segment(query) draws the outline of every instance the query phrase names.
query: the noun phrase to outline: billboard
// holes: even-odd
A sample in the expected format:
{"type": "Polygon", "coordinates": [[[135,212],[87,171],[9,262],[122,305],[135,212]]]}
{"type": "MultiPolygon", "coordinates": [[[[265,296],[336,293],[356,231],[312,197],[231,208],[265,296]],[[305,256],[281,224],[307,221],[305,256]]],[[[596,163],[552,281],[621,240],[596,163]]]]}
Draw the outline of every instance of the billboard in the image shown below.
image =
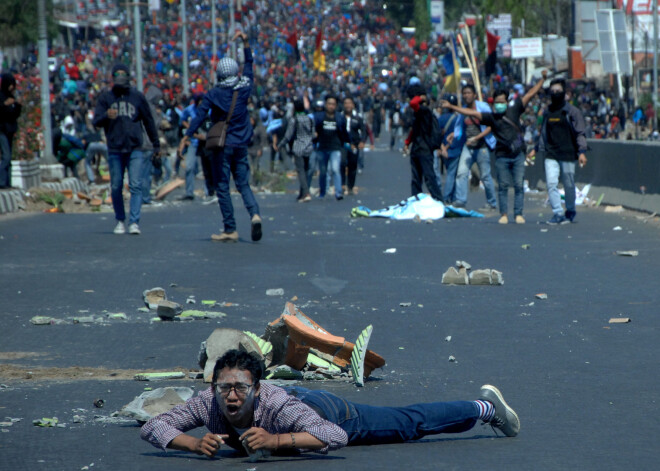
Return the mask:
{"type": "Polygon", "coordinates": [[[533,38],[516,38],[511,40],[511,57],[514,59],[519,59],[533,57],[540,57],[544,55],[542,38],[538,37],[533,38]]]}
{"type": "Polygon", "coordinates": [[[431,22],[433,27],[433,31],[438,34],[443,34],[444,30],[444,0],[430,0],[430,14],[431,22]]]}
{"type": "Polygon", "coordinates": [[[497,48],[498,48],[497,53],[498,57],[511,57],[512,22],[512,15],[507,13],[502,13],[497,16],[491,15],[487,15],[486,22],[486,28],[492,33],[500,37],[497,48]]]}

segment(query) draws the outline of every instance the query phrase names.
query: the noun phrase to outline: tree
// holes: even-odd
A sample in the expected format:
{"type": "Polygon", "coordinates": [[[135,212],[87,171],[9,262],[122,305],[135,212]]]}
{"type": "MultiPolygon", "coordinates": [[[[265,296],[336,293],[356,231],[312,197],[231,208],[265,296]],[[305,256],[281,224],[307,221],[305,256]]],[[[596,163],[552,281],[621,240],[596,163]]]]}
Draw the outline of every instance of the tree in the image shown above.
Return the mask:
{"type": "Polygon", "coordinates": [[[415,36],[418,41],[424,41],[429,39],[431,31],[431,27],[430,16],[427,3],[427,0],[414,0],[414,16],[415,36]]]}
{"type": "MultiPolygon", "coordinates": [[[[0,3],[0,33],[0,47],[6,47],[21,46],[36,42],[38,38],[37,11],[37,1],[13,0],[1,0],[0,3]]],[[[47,14],[47,25],[49,38],[53,38],[57,33],[57,25],[54,20],[52,0],[47,0],[46,8],[47,14]]]]}

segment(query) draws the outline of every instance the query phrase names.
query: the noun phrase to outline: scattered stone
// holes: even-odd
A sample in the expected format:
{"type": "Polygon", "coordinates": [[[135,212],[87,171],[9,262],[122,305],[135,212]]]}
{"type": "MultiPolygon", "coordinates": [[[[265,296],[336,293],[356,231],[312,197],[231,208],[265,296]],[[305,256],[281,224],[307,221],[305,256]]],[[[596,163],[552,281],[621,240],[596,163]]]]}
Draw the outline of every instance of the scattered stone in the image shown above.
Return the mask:
{"type": "Polygon", "coordinates": [[[73,317],[72,320],[74,324],[86,324],[92,323],[96,322],[94,316],[85,316],[83,317],[73,317]]]}
{"type": "Polygon", "coordinates": [[[606,206],[605,211],[607,213],[619,213],[624,211],[624,209],[622,205],[617,205],[613,206],[606,206]]]}
{"type": "Polygon", "coordinates": [[[303,373],[287,365],[279,365],[274,368],[267,373],[266,379],[278,379],[299,380],[303,380],[303,373]]]}
{"type": "Polygon", "coordinates": [[[531,245],[529,244],[525,244],[521,245],[521,248],[525,250],[529,250],[531,247],[531,245]]]}
{"type": "Polygon", "coordinates": [[[535,295],[536,298],[542,300],[546,300],[548,297],[549,296],[545,293],[540,293],[535,295]]]}
{"type": "Polygon", "coordinates": [[[469,283],[472,285],[491,285],[492,281],[491,270],[489,269],[479,269],[470,273],[469,278],[469,283]]]}
{"type": "Polygon", "coordinates": [[[109,313],[108,316],[108,318],[116,320],[128,320],[128,318],[125,313],[109,313]]]}
{"type": "Polygon", "coordinates": [[[189,378],[192,379],[202,379],[203,377],[203,372],[189,372],[189,378]]]}
{"type": "Polygon", "coordinates": [[[194,296],[187,297],[186,304],[196,304],[196,300],[195,300],[194,296]]]}
{"type": "Polygon", "coordinates": [[[464,268],[469,271],[472,267],[471,264],[468,263],[464,261],[456,261],[456,268],[461,269],[459,268],[464,268]]]}
{"type": "Polygon", "coordinates": [[[34,325],[53,325],[63,323],[64,321],[60,319],[52,318],[54,317],[42,316],[35,316],[29,320],[34,325]]]}
{"type": "Polygon", "coordinates": [[[613,229],[613,231],[621,231],[624,229],[620,226],[615,226],[613,229]]]}
{"type": "Polygon", "coordinates": [[[169,410],[179,404],[183,404],[187,400],[193,396],[193,389],[185,387],[166,387],[156,389],[152,391],[144,392],[120,410],[117,415],[134,419],[140,423],[144,423],[153,417],[161,413],[169,410]]]}
{"type": "Polygon", "coordinates": [[[410,302],[401,302],[400,305],[400,307],[408,307],[412,306],[412,303],[410,302]]]}
{"type": "Polygon", "coordinates": [[[445,341],[450,342],[452,338],[451,334],[450,336],[445,337],[445,341]]]}
{"type": "Polygon", "coordinates": [[[84,422],[84,418],[82,416],[78,415],[74,415],[72,421],[74,423],[82,423],[84,422]]]}
{"type": "Polygon", "coordinates": [[[299,272],[298,275],[298,277],[303,277],[307,275],[307,273],[305,272],[299,272]]]}
{"type": "Polygon", "coordinates": [[[448,359],[448,361],[453,363],[457,363],[457,359],[452,355],[450,355],[448,359]]]}
{"type": "Polygon", "coordinates": [[[549,232],[548,231],[548,229],[546,228],[544,228],[540,230],[540,232],[545,233],[549,232]]]}
{"type": "Polygon", "coordinates": [[[465,268],[461,268],[457,271],[455,267],[451,267],[442,275],[442,284],[467,285],[469,281],[467,272],[465,268]]]}
{"type": "Polygon", "coordinates": [[[9,421],[2,421],[4,422],[0,422],[0,427],[9,427],[13,426],[13,422],[9,421]]]}
{"type": "Polygon", "coordinates": [[[180,315],[183,310],[182,306],[177,303],[170,301],[164,300],[160,300],[157,305],[157,314],[161,319],[166,320],[172,320],[176,316],[180,315]]]}
{"type": "Polygon", "coordinates": [[[220,312],[205,311],[193,310],[186,310],[181,313],[178,317],[180,317],[182,321],[187,318],[196,319],[204,319],[223,318],[227,316],[227,314],[220,312]]]}
{"type": "Polygon", "coordinates": [[[492,284],[495,285],[503,285],[504,283],[503,276],[502,272],[492,269],[491,272],[492,284]]]}
{"type": "Polygon", "coordinates": [[[102,399],[96,399],[93,403],[93,405],[97,408],[102,408],[104,407],[105,401],[102,399]]]}
{"type": "Polygon", "coordinates": [[[153,381],[175,379],[180,379],[185,378],[185,374],[182,372],[157,372],[155,373],[144,373],[136,374],[133,378],[137,381],[153,381]]]}
{"type": "Polygon", "coordinates": [[[154,310],[158,309],[158,305],[160,301],[167,300],[166,292],[163,288],[157,287],[149,290],[145,290],[143,293],[143,297],[145,304],[149,309],[154,310]]]}
{"type": "Polygon", "coordinates": [[[284,290],[281,288],[277,288],[279,289],[267,289],[266,291],[266,295],[269,296],[283,296],[284,294],[284,290]]]}
{"type": "Polygon", "coordinates": [[[631,322],[631,318],[623,317],[619,318],[611,318],[609,321],[609,323],[613,324],[624,323],[629,323],[631,322]]]}
{"type": "Polygon", "coordinates": [[[388,248],[382,253],[387,254],[392,254],[396,253],[397,249],[395,248],[388,248]]]}
{"type": "Polygon", "coordinates": [[[150,311],[149,308],[145,307],[142,307],[137,309],[138,312],[147,313],[150,311]]]}
{"type": "Polygon", "coordinates": [[[56,416],[52,418],[47,418],[37,419],[33,420],[33,425],[41,427],[54,427],[58,424],[58,420],[56,416]]]}
{"type": "Polygon", "coordinates": [[[635,257],[639,255],[639,252],[635,250],[633,251],[616,251],[615,254],[619,256],[622,256],[635,257]]]}

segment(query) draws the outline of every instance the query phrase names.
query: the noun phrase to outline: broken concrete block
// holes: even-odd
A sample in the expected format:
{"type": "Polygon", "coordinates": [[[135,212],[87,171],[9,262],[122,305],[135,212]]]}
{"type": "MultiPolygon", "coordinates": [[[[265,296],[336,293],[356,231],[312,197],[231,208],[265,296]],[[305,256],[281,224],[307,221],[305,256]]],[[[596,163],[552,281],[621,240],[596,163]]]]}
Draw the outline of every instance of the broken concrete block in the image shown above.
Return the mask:
{"type": "Polygon", "coordinates": [[[74,324],[83,324],[94,323],[95,319],[94,316],[86,316],[82,317],[73,317],[72,320],[74,324]]]}
{"type": "Polygon", "coordinates": [[[400,307],[411,307],[412,305],[412,303],[410,302],[400,302],[400,307]]]}
{"type": "Polygon", "coordinates": [[[222,312],[203,311],[195,310],[184,310],[179,316],[182,320],[186,318],[201,319],[223,318],[226,317],[226,314],[222,312]]]}
{"type": "Polygon", "coordinates": [[[64,322],[62,320],[46,316],[35,316],[29,320],[34,325],[52,325],[64,322]]]}
{"type": "Polygon", "coordinates": [[[472,285],[492,285],[492,277],[490,269],[479,269],[474,271],[469,274],[469,283],[472,285]]]}
{"type": "Polygon", "coordinates": [[[548,297],[546,293],[538,293],[540,294],[536,294],[535,296],[537,299],[546,300],[548,297]]]}
{"type": "Polygon", "coordinates": [[[464,261],[457,260],[456,263],[456,268],[460,269],[461,268],[466,268],[464,269],[469,270],[472,268],[470,264],[464,261]]]}
{"type": "Polygon", "coordinates": [[[308,368],[316,370],[325,370],[331,373],[341,374],[341,368],[311,352],[311,348],[307,358],[307,364],[308,368]]]}
{"type": "Polygon", "coordinates": [[[143,299],[146,305],[149,309],[156,310],[158,307],[158,303],[167,299],[166,293],[164,289],[159,287],[158,287],[143,291],[143,299]]]}
{"type": "Polygon", "coordinates": [[[630,323],[631,321],[631,319],[626,317],[621,317],[623,318],[611,318],[609,321],[609,323],[630,323]]]}
{"type": "Polygon", "coordinates": [[[157,314],[161,319],[166,320],[172,320],[176,316],[180,315],[183,311],[182,306],[177,303],[170,301],[164,300],[160,300],[157,305],[157,314]]]}
{"type": "Polygon", "coordinates": [[[203,372],[189,372],[189,375],[188,375],[190,379],[202,379],[203,377],[203,372]]]}
{"type": "Polygon", "coordinates": [[[259,358],[263,359],[259,345],[250,337],[239,330],[227,328],[216,328],[205,342],[204,353],[200,352],[200,367],[204,368],[204,382],[211,382],[216,361],[229,350],[236,349],[256,354],[259,358]]]}
{"type": "Polygon", "coordinates": [[[137,381],[153,381],[173,379],[178,379],[185,378],[185,374],[182,372],[158,372],[156,373],[144,373],[136,374],[133,378],[137,381]]]}
{"type": "Polygon", "coordinates": [[[281,288],[277,288],[279,289],[269,289],[266,291],[266,295],[269,296],[283,296],[284,294],[284,290],[281,288]]]}
{"type": "Polygon", "coordinates": [[[608,213],[617,213],[625,211],[622,205],[616,205],[614,206],[606,206],[605,208],[605,212],[608,213]]]}
{"type": "Polygon", "coordinates": [[[492,285],[503,285],[504,283],[503,276],[502,272],[492,269],[491,271],[491,275],[492,285]]]}
{"type": "Polygon", "coordinates": [[[153,417],[169,410],[175,406],[183,403],[193,396],[193,389],[185,387],[167,387],[157,389],[143,393],[128,404],[122,407],[118,414],[120,416],[133,418],[142,424],[153,417]]]}
{"type": "Polygon", "coordinates": [[[635,257],[639,255],[639,252],[635,250],[631,251],[615,251],[616,255],[620,256],[624,256],[635,257]]]}
{"type": "Polygon", "coordinates": [[[128,318],[125,313],[109,313],[108,316],[108,318],[116,320],[128,320],[128,318]]]}
{"type": "Polygon", "coordinates": [[[279,379],[298,380],[302,380],[303,376],[302,372],[295,369],[287,365],[280,365],[269,371],[266,375],[266,379],[279,379]]]}
{"type": "Polygon", "coordinates": [[[455,267],[451,267],[442,275],[442,284],[467,285],[469,281],[467,272],[465,268],[461,268],[457,271],[455,267]]]}

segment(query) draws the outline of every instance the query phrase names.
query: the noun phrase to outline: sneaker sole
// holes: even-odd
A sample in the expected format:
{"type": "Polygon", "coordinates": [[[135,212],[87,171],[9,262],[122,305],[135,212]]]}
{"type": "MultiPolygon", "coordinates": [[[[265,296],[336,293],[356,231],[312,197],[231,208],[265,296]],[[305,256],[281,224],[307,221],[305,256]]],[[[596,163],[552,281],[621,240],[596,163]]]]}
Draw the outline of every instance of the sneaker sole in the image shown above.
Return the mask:
{"type": "Polygon", "coordinates": [[[373,330],[372,325],[368,325],[360,334],[357,339],[351,355],[351,371],[356,385],[361,387],[364,386],[364,362],[366,355],[368,343],[373,330]]]}
{"type": "Polygon", "coordinates": [[[251,232],[251,237],[252,241],[259,241],[262,237],[262,223],[260,222],[254,222],[256,223],[252,223],[251,232]]]}
{"type": "Polygon", "coordinates": [[[516,412],[507,404],[498,388],[491,385],[482,385],[481,390],[480,399],[486,400],[496,405],[496,401],[500,403],[505,409],[507,420],[511,422],[513,426],[512,427],[515,431],[515,433],[511,435],[507,434],[507,436],[512,437],[516,436],[520,430],[520,421],[516,412]],[[494,399],[491,395],[495,395],[494,399]],[[511,418],[516,420],[508,420],[511,418]]]}

